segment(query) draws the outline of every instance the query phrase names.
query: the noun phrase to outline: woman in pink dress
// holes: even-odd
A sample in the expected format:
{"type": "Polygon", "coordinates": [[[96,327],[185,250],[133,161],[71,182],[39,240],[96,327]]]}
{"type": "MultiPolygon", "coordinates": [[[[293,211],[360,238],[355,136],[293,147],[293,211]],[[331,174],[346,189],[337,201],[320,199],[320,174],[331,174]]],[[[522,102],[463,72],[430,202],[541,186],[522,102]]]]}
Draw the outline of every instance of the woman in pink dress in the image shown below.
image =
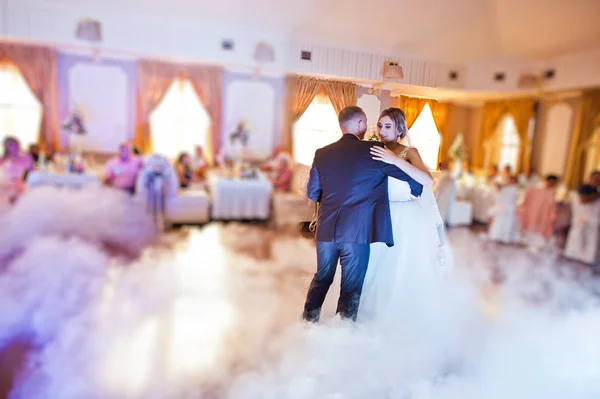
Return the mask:
{"type": "Polygon", "coordinates": [[[34,169],[34,163],[31,155],[22,152],[19,141],[13,137],[7,137],[4,141],[4,153],[0,161],[0,191],[2,192],[0,201],[7,203],[12,204],[24,190],[26,174],[34,169]]]}

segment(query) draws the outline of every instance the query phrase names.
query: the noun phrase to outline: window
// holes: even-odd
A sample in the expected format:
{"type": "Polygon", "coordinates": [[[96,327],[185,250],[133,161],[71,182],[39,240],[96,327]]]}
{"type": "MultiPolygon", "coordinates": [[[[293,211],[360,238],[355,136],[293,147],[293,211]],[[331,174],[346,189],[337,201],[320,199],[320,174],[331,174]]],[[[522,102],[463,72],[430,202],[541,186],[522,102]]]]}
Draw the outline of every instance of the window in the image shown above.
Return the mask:
{"type": "Polygon", "coordinates": [[[0,67],[0,143],[8,136],[14,136],[19,140],[24,148],[32,144],[37,143],[38,139],[42,115],[42,107],[40,103],[34,95],[20,72],[16,66],[9,64],[2,64],[0,67]]]}
{"type": "Polygon", "coordinates": [[[204,147],[210,123],[210,117],[196,94],[189,79],[176,79],[167,91],[162,101],[152,113],[150,117],[150,126],[153,151],[170,159],[174,159],[182,152],[192,153],[195,146],[199,145],[204,147]]]}
{"type": "Polygon", "coordinates": [[[499,143],[498,164],[501,169],[506,165],[510,165],[513,172],[516,171],[519,163],[520,145],[520,139],[513,117],[507,114],[500,122],[497,129],[497,136],[499,143]]]}
{"type": "Polygon", "coordinates": [[[311,165],[316,150],[334,142],[343,135],[339,126],[337,114],[327,95],[318,95],[312,102],[296,124],[294,128],[293,137],[293,155],[296,162],[306,165],[311,165]]]}
{"type": "Polygon", "coordinates": [[[425,164],[429,169],[436,170],[437,166],[441,139],[430,108],[428,104],[426,104],[417,119],[409,130],[408,134],[410,141],[410,145],[415,147],[419,152],[425,164]]]}

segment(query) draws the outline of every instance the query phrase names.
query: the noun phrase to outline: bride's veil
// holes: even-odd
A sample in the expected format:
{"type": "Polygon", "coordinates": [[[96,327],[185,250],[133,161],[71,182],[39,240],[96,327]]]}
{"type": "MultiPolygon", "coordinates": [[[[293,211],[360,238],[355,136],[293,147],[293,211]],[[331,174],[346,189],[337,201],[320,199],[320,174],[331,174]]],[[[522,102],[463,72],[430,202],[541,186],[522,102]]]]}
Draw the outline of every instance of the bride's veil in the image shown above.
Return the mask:
{"type": "MultiPolygon", "coordinates": [[[[437,234],[433,241],[436,244],[437,258],[440,269],[443,272],[451,271],[454,266],[454,260],[447,234],[444,221],[441,215],[433,190],[432,185],[424,186],[422,195],[415,200],[420,205],[424,212],[425,218],[424,223],[429,223],[434,226],[437,234]]],[[[411,148],[410,134],[406,134],[403,144],[411,148]]]]}

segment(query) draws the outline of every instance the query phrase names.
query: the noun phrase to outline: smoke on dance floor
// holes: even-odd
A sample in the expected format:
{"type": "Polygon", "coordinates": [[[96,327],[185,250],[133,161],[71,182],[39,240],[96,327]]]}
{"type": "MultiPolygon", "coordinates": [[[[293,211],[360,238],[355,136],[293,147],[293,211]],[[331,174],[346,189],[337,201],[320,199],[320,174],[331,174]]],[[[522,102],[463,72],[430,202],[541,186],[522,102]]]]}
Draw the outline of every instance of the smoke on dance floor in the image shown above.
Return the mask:
{"type": "Polygon", "coordinates": [[[452,234],[457,262],[456,274],[427,287],[414,286],[414,300],[397,307],[395,316],[383,322],[350,324],[332,317],[336,293],[332,288],[323,323],[309,326],[299,321],[305,292],[315,267],[314,247],[310,239],[274,232],[261,226],[211,224],[202,228],[158,237],[151,220],[134,200],[108,190],[68,192],[54,189],[39,189],[27,194],[0,222],[0,342],[4,347],[26,336],[33,345],[10,394],[13,399],[59,398],[63,399],[214,398],[457,398],[596,398],[600,396],[600,308],[592,287],[554,265],[553,258],[513,256],[510,251],[489,248],[472,238],[468,246],[459,234],[452,234]],[[502,271],[502,284],[495,284],[489,269],[502,271]]]}

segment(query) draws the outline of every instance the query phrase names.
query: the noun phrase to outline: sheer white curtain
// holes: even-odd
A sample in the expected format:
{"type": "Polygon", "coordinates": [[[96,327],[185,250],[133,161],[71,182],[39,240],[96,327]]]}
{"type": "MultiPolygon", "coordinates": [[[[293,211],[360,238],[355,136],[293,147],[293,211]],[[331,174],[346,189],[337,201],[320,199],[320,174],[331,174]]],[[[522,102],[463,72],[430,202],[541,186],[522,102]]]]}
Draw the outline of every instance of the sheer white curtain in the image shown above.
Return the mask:
{"type": "Polygon", "coordinates": [[[417,148],[424,162],[429,169],[436,170],[437,168],[438,157],[441,140],[431,109],[427,103],[416,120],[409,130],[409,137],[410,145],[417,148]]]}
{"type": "Polygon", "coordinates": [[[205,146],[211,122],[208,113],[195,92],[190,81],[186,79],[176,79],[167,91],[162,101],[152,113],[150,117],[150,128],[154,152],[173,160],[182,152],[192,153],[195,146],[205,146]]]}
{"type": "Polygon", "coordinates": [[[21,143],[24,148],[38,141],[40,125],[42,116],[42,106],[31,91],[28,85],[17,68],[10,64],[0,64],[0,143],[8,136],[16,137],[21,143]]]}
{"type": "Polygon", "coordinates": [[[295,125],[293,133],[293,156],[297,163],[311,166],[316,150],[336,141],[342,136],[338,121],[337,113],[327,95],[320,94],[315,97],[308,108],[295,125]]]}

